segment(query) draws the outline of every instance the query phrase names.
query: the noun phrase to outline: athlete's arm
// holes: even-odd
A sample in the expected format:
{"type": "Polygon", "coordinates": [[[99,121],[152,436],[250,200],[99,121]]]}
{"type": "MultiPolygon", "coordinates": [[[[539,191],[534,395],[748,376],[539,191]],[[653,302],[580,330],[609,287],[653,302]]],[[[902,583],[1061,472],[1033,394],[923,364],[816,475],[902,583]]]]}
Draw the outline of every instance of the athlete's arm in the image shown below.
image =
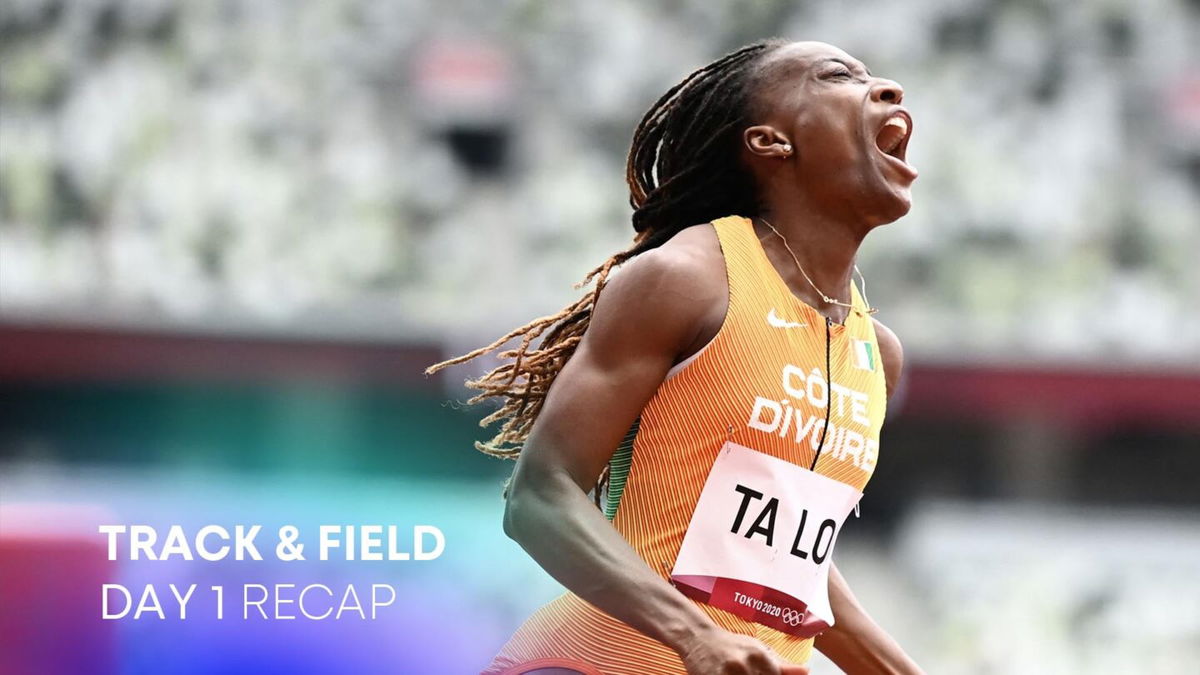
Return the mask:
{"type": "Polygon", "coordinates": [[[755,639],[722,631],[703,612],[647,565],[586,496],[627,430],[680,356],[695,350],[707,327],[718,326],[728,303],[726,278],[712,228],[687,229],[666,245],[633,259],[603,290],[583,339],[556,379],[520,455],[509,490],[504,520],[505,529],[548,573],[585,600],[679,653],[690,673],[805,673],[800,667],[781,670],[771,652],[755,639]]]}
{"type": "MultiPolygon", "coordinates": [[[[830,570],[829,583],[829,599],[836,621],[832,627],[817,637],[815,646],[846,673],[883,674],[918,674],[923,672],[892,637],[872,619],[855,597],[835,564],[830,570]]],[[[876,319],[874,326],[883,364],[889,398],[899,382],[903,363],[902,347],[896,335],[876,319]]]]}
{"type": "Polygon", "coordinates": [[[829,599],[836,621],[833,627],[818,636],[814,646],[846,673],[873,675],[917,675],[924,673],[917,664],[889,634],[875,622],[858,602],[835,564],[830,570],[829,583],[829,599]]]}

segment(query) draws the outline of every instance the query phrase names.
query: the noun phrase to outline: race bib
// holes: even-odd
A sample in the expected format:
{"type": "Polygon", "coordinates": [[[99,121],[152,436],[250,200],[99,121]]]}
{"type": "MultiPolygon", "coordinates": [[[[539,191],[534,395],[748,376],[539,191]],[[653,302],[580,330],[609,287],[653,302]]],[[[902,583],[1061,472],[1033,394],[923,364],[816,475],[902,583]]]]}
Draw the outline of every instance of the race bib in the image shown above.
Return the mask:
{"type": "Polygon", "coordinates": [[[827,595],[829,565],[838,533],[862,493],[846,484],[815,473],[800,466],[728,441],[721,449],[705,483],[671,575],[672,582],[688,596],[751,621],[800,637],[812,637],[835,623],[827,595]]]}

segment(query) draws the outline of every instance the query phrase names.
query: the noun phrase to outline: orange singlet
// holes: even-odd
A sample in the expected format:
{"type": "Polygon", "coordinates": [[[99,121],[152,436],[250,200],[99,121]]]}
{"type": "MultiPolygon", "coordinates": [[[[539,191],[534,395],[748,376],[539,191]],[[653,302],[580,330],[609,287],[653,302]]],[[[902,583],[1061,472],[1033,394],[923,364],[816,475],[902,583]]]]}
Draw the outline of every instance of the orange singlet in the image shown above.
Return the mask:
{"type": "MultiPolygon", "coordinates": [[[[886,388],[873,323],[856,288],[852,288],[852,306],[844,325],[832,323],[792,294],[765,254],[749,219],[729,216],[713,222],[724,257],[729,287],[729,306],[721,329],[708,345],[670,371],[613,456],[606,513],[614,526],[653,570],[668,580],[701,492],[719,450],[728,440],[809,469],[816,458],[815,472],[862,491],[875,468],[886,403],[886,388]]],[[[682,662],[675,652],[568,592],[534,613],[504,647],[484,673],[521,673],[532,667],[552,665],[590,673],[642,675],[684,673],[682,662]]],[[[810,657],[813,641],[779,631],[706,604],[697,603],[720,628],[758,638],[790,663],[805,663],[810,657]]]]}

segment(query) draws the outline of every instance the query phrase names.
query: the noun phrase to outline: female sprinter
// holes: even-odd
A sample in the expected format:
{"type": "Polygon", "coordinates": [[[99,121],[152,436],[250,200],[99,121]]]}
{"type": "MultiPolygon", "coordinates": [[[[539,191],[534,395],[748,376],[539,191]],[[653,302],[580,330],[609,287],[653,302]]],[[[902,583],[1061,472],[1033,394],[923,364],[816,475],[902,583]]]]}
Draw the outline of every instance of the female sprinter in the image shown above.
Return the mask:
{"type": "Polygon", "coordinates": [[[852,282],[857,250],[870,230],[906,215],[916,171],[904,161],[911,125],[899,84],[872,75],[859,61],[827,43],[766,41],[744,47],[692,73],[658,100],[637,126],[627,162],[635,242],[591,272],[595,290],[558,314],[537,320],[476,351],[430,369],[465,361],[520,337],[518,348],[500,354],[510,361],[470,384],[504,405],[484,422],[503,421],[499,433],[481,451],[518,460],[507,494],[504,530],[570,591],[532,615],[489,666],[486,673],[668,674],[803,673],[814,645],[848,673],[917,673],[921,670],[863,610],[832,562],[833,542],[875,468],[886,399],[901,373],[901,347],[895,335],[875,320],[865,298],[852,282]]]}

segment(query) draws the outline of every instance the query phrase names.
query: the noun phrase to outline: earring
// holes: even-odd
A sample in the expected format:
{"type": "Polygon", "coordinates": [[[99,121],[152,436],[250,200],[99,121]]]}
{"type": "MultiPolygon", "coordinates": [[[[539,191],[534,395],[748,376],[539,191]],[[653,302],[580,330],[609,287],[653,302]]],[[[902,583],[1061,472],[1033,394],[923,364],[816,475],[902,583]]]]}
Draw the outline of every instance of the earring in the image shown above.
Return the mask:
{"type": "Polygon", "coordinates": [[[789,156],[792,152],[792,146],[789,142],[789,144],[784,144],[782,148],[784,152],[789,156]]]}

